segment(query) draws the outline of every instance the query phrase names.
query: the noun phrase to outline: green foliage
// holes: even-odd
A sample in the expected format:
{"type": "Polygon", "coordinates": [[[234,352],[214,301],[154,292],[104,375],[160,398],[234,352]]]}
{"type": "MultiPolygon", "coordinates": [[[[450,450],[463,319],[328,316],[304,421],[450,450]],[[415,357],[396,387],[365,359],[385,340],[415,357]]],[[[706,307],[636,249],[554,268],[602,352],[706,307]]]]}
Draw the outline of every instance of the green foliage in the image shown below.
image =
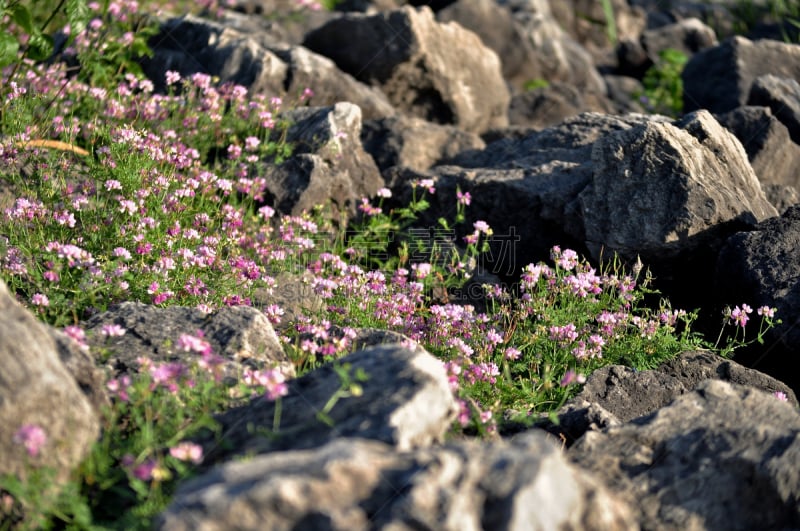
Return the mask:
{"type": "Polygon", "coordinates": [[[535,90],[539,88],[545,88],[549,87],[549,81],[539,78],[536,79],[532,79],[525,82],[523,86],[524,90],[529,91],[535,90]]]}
{"type": "Polygon", "coordinates": [[[612,0],[601,0],[606,26],[606,33],[610,43],[615,46],[618,40],[615,16],[612,0]]]}
{"type": "Polygon", "coordinates": [[[646,73],[643,80],[644,92],[635,95],[644,105],[649,112],[676,117],[681,115],[683,108],[683,83],[681,74],[688,59],[686,55],[676,49],[666,49],[659,54],[659,60],[646,73]]]}

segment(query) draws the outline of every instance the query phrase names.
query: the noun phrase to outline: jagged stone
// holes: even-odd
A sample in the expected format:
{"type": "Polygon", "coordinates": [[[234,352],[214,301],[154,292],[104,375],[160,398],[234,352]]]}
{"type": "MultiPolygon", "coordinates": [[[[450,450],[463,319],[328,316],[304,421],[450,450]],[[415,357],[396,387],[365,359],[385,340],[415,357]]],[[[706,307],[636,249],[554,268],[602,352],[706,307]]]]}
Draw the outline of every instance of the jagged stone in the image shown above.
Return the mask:
{"type": "MultiPolygon", "coordinates": [[[[533,54],[527,54],[523,68],[517,76],[523,87],[525,82],[535,80],[545,80],[549,82],[564,82],[590,93],[604,94],[605,86],[589,52],[564,31],[551,10],[551,3],[547,0],[507,0],[502,3],[510,10],[515,21],[522,33],[521,45],[533,49],[533,54]]],[[[486,30],[474,29],[479,34],[486,30]]]]}
{"type": "Polygon", "coordinates": [[[502,63],[502,75],[516,90],[523,90],[525,82],[529,81],[538,75],[531,63],[539,63],[536,53],[531,43],[526,37],[523,27],[515,20],[507,7],[493,0],[461,0],[451,4],[437,13],[436,18],[441,22],[454,22],[477,34],[485,46],[496,52],[502,63]],[[492,24],[486,24],[486,20],[491,20],[492,24]]]}
{"type": "Polygon", "coordinates": [[[686,65],[681,75],[684,83],[684,111],[688,112],[700,109],[706,109],[714,113],[722,113],[730,111],[747,103],[753,82],[760,76],[770,74],[791,79],[800,79],[800,45],[768,40],[753,41],[737,36],[724,41],[718,46],[704,50],[694,55],[686,65]]]}
{"type": "Polygon", "coordinates": [[[623,257],[634,260],[639,254],[646,263],[652,263],[703,246],[721,246],[725,236],[724,224],[733,220],[752,224],[778,214],[766,199],[740,143],[706,111],[698,111],[673,124],[654,122],[608,135],[595,143],[592,154],[593,181],[580,195],[586,233],[587,244],[596,258],[602,250],[619,252],[623,257]]]}
{"type": "Polygon", "coordinates": [[[459,409],[448,384],[443,363],[421,349],[412,351],[396,343],[369,348],[341,358],[288,383],[288,394],[280,399],[280,405],[258,396],[247,404],[230,410],[218,416],[222,429],[223,444],[211,440],[203,442],[207,449],[207,464],[236,456],[243,456],[289,449],[317,448],[338,437],[360,437],[386,442],[402,450],[429,445],[435,441],[440,441],[459,409]],[[360,385],[360,391],[338,399],[327,413],[327,423],[318,416],[336,393],[343,389],[348,390],[337,370],[347,370],[351,382],[360,385]],[[259,429],[272,431],[276,408],[280,408],[280,427],[277,433],[259,433],[259,429]],[[355,377],[362,370],[368,379],[360,381],[355,377]]]}
{"type": "Polygon", "coordinates": [[[773,75],[760,76],[753,82],[748,99],[748,105],[769,107],[777,119],[786,126],[792,139],[795,144],[800,143],[800,85],[795,79],[778,77],[773,75]]]}
{"type": "Polygon", "coordinates": [[[436,123],[453,124],[466,131],[480,132],[492,127],[506,125],[509,93],[502,79],[500,62],[496,54],[484,46],[476,35],[455,24],[436,23],[430,8],[404,8],[374,15],[347,14],[306,35],[304,46],[330,57],[343,70],[360,80],[381,88],[398,110],[436,123]]]}
{"type": "Polygon", "coordinates": [[[670,405],[635,421],[600,432],[590,431],[569,450],[568,455],[575,463],[599,476],[610,489],[632,506],[642,528],[656,530],[716,529],[745,530],[757,528],[788,529],[800,526],[800,507],[797,502],[797,493],[800,488],[800,472],[795,464],[800,460],[800,415],[793,406],[759,390],[716,380],[706,380],[695,390],[678,398],[670,405]]]}
{"type": "Polygon", "coordinates": [[[163,22],[160,33],[150,41],[154,57],[143,59],[143,69],[159,91],[165,90],[165,71],[170,70],[177,71],[184,77],[200,72],[216,76],[223,82],[233,82],[246,87],[253,93],[264,93],[277,96],[287,94],[291,102],[299,97],[307,87],[313,90],[313,96],[306,101],[315,106],[325,106],[347,101],[360,106],[366,117],[377,118],[394,115],[394,109],[384,94],[379,90],[356,81],[353,77],[338,70],[333,62],[300,46],[289,44],[280,30],[281,26],[270,25],[265,28],[252,24],[252,18],[227,12],[222,22],[216,22],[189,15],[163,22]]]}
{"type": "Polygon", "coordinates": [[[219,528],[288,530],[301,528],[357,531],[375,529],[510,530],[580,529],[593,530],[636,530],[629,508],[612,497],[589,475],[568,466],[555,445],[539,433],[530,433],[509,443],[454,442],[442,447],[400,453],[386,443],[352,438],[337,439],[313,451],[294,451],[256,457],[244,463],[229,463],[184,485],[158,523],[160,529],[178,530],[219,528]]]}
{"type": "Polygon", "coordinates": [[[800,147],[791,140],[787,127],[775,117],[769,107],[744,106],[727,113],[717,116],[718,120],[738,138],[747,152],[749,161],[763,188],[767,185],[796,186],[800,185],[800,174],[797,170],[800,165],[800,147]]]}
{"type": "Polygon", "coordinates": [[[350,103],[342,102],[329,107],[319,108],[298,108],[286,113],[286,117],[292,124],[287,133],[287,141],[294,146],[293,155],[282,164],[269,168],[265,176],[267,180],[273,206],[282,213],[296,215],[330,201],[339,212],[355,213],[357,203],[363,197],[372,197],[384,184],[374,160],[365,152],[360,141],[362,125],[360,108],[350,103]]]}
{"type": "Polygon", "coordinates": [[[255,93],[260,92],[277,95],[283,93],[283,81],[288,73],[287,65],[264,47],[264,39],[276,44],[264,31],[255,36],[249,35],[219,24],[191,15],[182,17],[170,19],[163,23],[159,34],[152,38],[149,44],[153,52],[153,57],[143,59],[142,66],[143,70],[153,82],[157,90],[165,91],[165,72],[169,70],[179,72],[184,78],[198,72],[218,77],[222,81],[228,81],[242,85],[255,93]]]}

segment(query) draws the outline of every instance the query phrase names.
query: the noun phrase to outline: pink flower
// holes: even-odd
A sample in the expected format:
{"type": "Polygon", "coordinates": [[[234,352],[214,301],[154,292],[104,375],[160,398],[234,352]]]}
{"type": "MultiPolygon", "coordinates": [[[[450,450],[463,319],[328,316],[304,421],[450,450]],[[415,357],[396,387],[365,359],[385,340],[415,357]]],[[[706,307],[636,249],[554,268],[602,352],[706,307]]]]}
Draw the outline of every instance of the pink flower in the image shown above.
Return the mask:
{"type": "Polygon", "coordinates": [[[788,398],[786,394],[783,392],[779,391],[775,391],[773,394],[774,397],[779,400],[784,402],[788,402],[788,398]]]}
{"type": "Polygon", "coordinates": [[[288,387],[285,382],[285,378],[281,371],[276,368],[260,374],[258,380],[259,384],[265,387],[265,395],[267,399],[273,401],[280,397],[288,394],[288,387]]]}
{"type": "Polygon", "coordinates": [[[207,354],[211,353],[212,348],[208,341],[203,338],[203,331],[198,330],[196,334],[197,335],[181,334],[177,343],[178,348],[186,352],[196,352],[202,354],[207,354]]]}
{"type": "Polygon", "coordinates": [[[471,201],[471,196],[469,192],[462,193],[460,190],[457,190],[457,194],[456,195],[458,204],[466,206],[470,205],[471,201]]]}
{"type": "Polygon", "coordinates": [[[474,229],[478,232],[488,235],[492,235],[492,230],[488,224],[485,221],[479,220],[473,223],[474,229]]]}
{"type": "Polygon", "coordinates": [[[121,325],[117,324],[106,324],[101,327],[101,334],[108,337],[120,337],[125,335],[126,331],[121,325]]]}
{"type": "Polygon", "coordinates": [[[49,306],[49,300],[46,295],[39,293],[35,293],[31,299],[31,303],[35,306],[45,307],[49,306]]]}
{"type": "Polygon", "coordinates": [[[175,71],[168,70],[165,75],[166,79],[166,83],[168,86],[180,82],[181,78],[181,74],[175,71]]]}
{"type": "Polygon", "coordinates": [[[572,370],[567,370],[562,379],[560,383],[560,387],[566,387],[575,383],[581,384],[585,383],[586,379],[584,375],[579,374],[572,370]]]}
{"type": "Polygon", "coordinates": [[[109,391],[125,403],[129,400],[129,396],[127,390],[132,383],[131,377],[128,375],[124,375],[117,379],[112,379],[107,382],[106,386],[109,391]]]}
{"type": "Polygon", "coordinates": [[[504,357],[508,360],[516,360],[520,358],[521,356],[521,351],[513,347],[507,347],[504,352],[504,357]]]}
{"type": "Polygon", "coordinates": [[[137,466],[133,469],[133,473],[134,477],[143,481],[148,481],[153,477],[153,473],[156,467],[156,462],[153,460],[148,460],[143,463],[137,466]]]}
{"type": "Polygon", "coordinates": [[[731,321],[736,325],[744,328],[748,322],[749,318],[748,314],[752,312],[752,308],[745,304],[742,304],[741,309],[738,305],[731,311],[730,316],[731,321]]]}
{"type": "Polygon", "coordinates": [[[378,190],[376,195],[379,197],[384,198],[388,198],[392,197],[392,193],[390,189],[384,187],[378,190]]]}
{"type": "Polygon", "coordinates": [[[412,264],[412,270],[415,272],[416,278],[420,280],[425,278],[431,274],[432,270],[432,265],[429,263],[421,263],[419,264],[412,264]]]}
{"type": "Polygon", "coordinates": [[[201,446],[190,442],[180,442],[177,446],[170,448],[170,455],[182,461],[190,461],[195,464],[199,464],[203,458],[203,450],[201,446]]]}
{"type": "Polygon", "coordinates": [[[14,443],[24,445],[30,457],[36,457],[39,453],[41,449],[47,442],[47,436],[43,428],[36,424],[25,424],[17,430],[13,439],[14,443]]]}
{"type": "Polygon", "coordinates": [[[768,318],[773,318],[777,309],[773,307],[766,306],[762,306],[757,309],[757,315],[768,318]]]}

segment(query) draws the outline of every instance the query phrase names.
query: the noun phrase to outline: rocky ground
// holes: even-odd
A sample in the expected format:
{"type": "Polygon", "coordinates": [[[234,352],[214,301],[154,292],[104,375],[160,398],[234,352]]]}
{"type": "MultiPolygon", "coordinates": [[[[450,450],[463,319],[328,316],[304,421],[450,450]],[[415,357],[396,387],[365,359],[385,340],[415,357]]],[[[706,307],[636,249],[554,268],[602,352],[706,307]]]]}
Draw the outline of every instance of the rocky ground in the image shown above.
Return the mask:
{"type": "MultiPolygon", "coordinates": [[[[188,16],[165,19],[144,69],[158,87],[168,69],[186,76],[199,70],[270,94],[314,89],[310,107],[296,111],[288,139],[309,147],[316,138],[342,139],[337,154],[300,148],[269,176],[275,208],[294,214],[331,198],[341,211],[354,212],[359,199],[389,185],[397,202],[408,198],[412,180],[433,178],[438,191],[429,214],[434,221],[453,203],[457,188],[471,193],[470,220],[486,220],[498,235],[485,271],[498,281],[514,277],[525,264],[545,258],[553,244],[569,246],[596,260],[615,252],[631,263],[639,259],[652,267],[663,291],[681,307],[707,309],[716,324],[720,307],[742,303],[775,306],[784,323],[733,362],[702,351],[687,352],[655,371],[637,371],[614,365],[591,374],[581,394],[562,408],[558,425],[548,423],[489,441],[442,441],[457,409],[443,369],[431,355],[382,330],[361,330],[361,349],[346,359],[372,376],[362,395],[334,410],[333,427],[308,421],[340,385],[335,373],[324,368],[290,382],[282,425],[293,435],[275,440],[255,435],[246,427],[273,419],[275,403],[253,402],[219,417],[232,445],[221,449],[206,440],[204,472],[181,487],[159,522],[160,529],[726,529],[800,529],[800,415],[794,391],[800,390],[800,375],[793,363],[800,345],[800,205],[800,46],[782,41],[779,29],[767,19],[750,37],[736,35],[735,2],[614,1],[618,44],[610,44],[599,1],[583,0],[466,0],[428,3],[393,0],[344,0],[336,11],[317,11],[294,23],[263,16],[285,7],[280,0],[244,0],[212,17],[188,16]],[[689,57],[683,73],[683,115],[652,115],[640,95],[644,74],[669,47],[689,57]],[[502,243],[503,234],[515,241],[512,253],[502,243]],[[786,393],[788,402],[775,400],[774,392],[786,393]]],[[[29,409],[70,410],[82,433],[54,464],[69,467],[99,429],[93,413],[108,399],[93,362],[56,330],[41,325],[3,290],[0,394],[29,409]],[[10,360],[22,344],[31,354],[23,365],[10,360]]],[[[231,308],[208,319],[187,308],[161,309],[130,303],[91,318],[87,330],[118,322],[131,332],[119,339],[115,367],[145,355],[158,359],[157,346],[177,330],[201,330],[232,365],[255,356],[286,364],[272,324],[255,308],[231,308]]],[[[14,472],[17,465],[6,458],[0,440],[0,469],[14,472]]],[[[286,306],[316,304],[310,296],[284,300],[286,306]]]]}

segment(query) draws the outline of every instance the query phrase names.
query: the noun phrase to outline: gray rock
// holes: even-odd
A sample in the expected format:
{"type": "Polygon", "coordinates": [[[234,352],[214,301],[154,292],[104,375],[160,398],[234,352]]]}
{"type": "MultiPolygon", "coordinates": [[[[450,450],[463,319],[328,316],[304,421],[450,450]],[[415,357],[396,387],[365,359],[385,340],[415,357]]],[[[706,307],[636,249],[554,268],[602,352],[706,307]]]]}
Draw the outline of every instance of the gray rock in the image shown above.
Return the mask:
{"type": "Polygon", "coordinates": [[[458,410],[457,404],[450,389],[442,362],[421,349],[414,351],[395,344],[368,348],[341,358],[288,383],[288,394],[280,400],[280,427],[278,433],[258,433],[257,429],[272,430],[277,404],[260,397],[252,399],[248,404],[230,410],[218,416],[222,429],[223,445],[213,441],[204,441],[209,464],[236,455],[250,455],[289,449],[307,449],[321,446],[338,437],[361,437],[385,442],[403,450],[424,446],[441,440],[458,410]],[[336,367],[348,370],[352,382],[361,385],[360,394],[340,398],[327,414],[331,423],[324,423],[317,415],[344,385],[336,367]],[[359,382],[356,378],[357,371],[363,371],[369,379],[359,382]]]}
{"type": "Polygon", "coordinates": [[[795,79],[778,77],[773,75],[760,76],[753,82],[748,99],[748,105],[769,107],[773,113],[788,129],[791,137],[795,144],[800,143],[800,84],[795,79]]]}
{"type": "Polygon", "coordinates": [[[618,61],[617,73],[642,78],[650,68],[663,62],[661,56],[666,50],[674,50],[690,57],[702,50],[718,44],[714,30],[696,18],[686,18],[676,22],[647,29],[635,38],[629,38],[621,41],[617,48],[616,53],[618,61]]]}
{"type": "Polygon", "coordinates": [[[59,356],[67,339],[62,336],[57,344],[58,333],[40,322],[14,299],[4,283],[0,281],[0,382],[0,475],[11,474],[23,479],[30,473],[28,465],[35,468],[50,467],[55,471],[57,482],[64,481],[88,454],[100,431],[99,412],[94,409],[91,397],[84,393],[59,356]],[[28,455],[25,445],[13,442],[18,430],[28,425],[36,425],[45,431],[46,440],[36,455],[28,455]]]}
{"type": "Polygon", "coordinates": [[[514,96],[509,107],[509,121],[510,125],[527,126],[537,128],[544,128],[556,125],[569,118],[584,112],[608,112],[612,110],[611,105],[603,95],[584,92],[570,85],[562,83],[554,83],[544,87],[537,88],[514,96]]]}
{"type": "Polygon", "coordinates": [[[363,125],[361,140],[365,150],[372,156],[382,172],[392,166],[402,166],[419,171],[424,171],[435,165],[445,163],[454,158],[464,151],[484,149],[485,144],[477,134],[462,131],[454,127],[431,123],[419,118],[400,116],[381,120],[367,121],[363,125]]]}
{"type": "Polygon", "coordinates": [[[525,82],[529,81],[539,75],[536,66],[541,60],[536,58],[536,53],[522,26],[515,20],[508,8],[493,0],[458,0],[437,13],[436,18],[441,22],[454,22],[477,34],[485,45],[496,53],[502,62],[502,76],[517,90],[523,90],[525,82]],[[487,24],[486,20],[491,20],[492,24],[487,24]]]}
{"type": "Polygon", "coordinates": [[[211,346],[213,353],[223,357],[226,361],[225,368],[227,376],[237,377],[244,365],[264,368],[279,365],[291,374],[294,368],[286,357],[278,338],[266,316],[254,308],[243,306],[223,307],[208,315],[196,309],[178,306],[163,308],[132,302],[125,302],[95,316],[85,323],[88,344],[93,348],[105,353],[105,363],[117,373],[135,373],[139,367],[137,360],[140,356],[160,362],[184,359],[189,363],[199,359],[199,354],[181,352],[176,345],[181,334],[196,335],[199,330],[211,346]],[[107,338],[101,334],[102,327],[108,324],[118,324],[127,331],[120,337],[107,338]]]}
{"type": "Polygon", "coordinates": [[[688,115],[674,125],[666,123],[650,123],[606,136],[595,143],[592,154],[593,181],[580,195],[586,234],[587,245],[596,259],[602,250],[619,252],[624,258],[634,260],[639,254],[645,263],[658,262],[703,246],[720,247],[729,233],[724,228],[725,222],[740,221],[752,224],[778,214],[767,200],[738,140],[726,130],[706,110],[688,115]]]}
{"type": "Polygon", "coordinates": [[[288,76],[288,67],[281,59],[264,47],[264,40],[276,44],[275,40],[269,38],[265,31],[255,36],[246,34],[217,23],[189,15],[179,18],[172,18],[163,23],[159,34],[151,39],[150,45],[154,55],[142,61],[142,69],[151,78],[157,90],[165,91],[165,72],[169,70],[179,72],[184,78],[198,72],[218,77],[222,82],[227,81],[243,85],[254,93],[283,94],[283,80],[288,76]]]}
{"type": "Polygon", "coordinates": [[[350,75],[340,71],[332,61],[326,57],[316,54],[301,46],[293,46],[286,49],[276,47],[271,50],[288,65],[288,73],[285,83],[286,93],[295,96],[299,95],[307,88],[312,88],[313,96],[307,100],[309,105],[318,107],[335,105],[336,103],[345,101],[360,106],[363,119],[376,119],[395,115],[395,111],[388,99],[379,89],[372,87],[358,81],[350,75]]]}
{"type": "Polygon", "coordinates": [[[540,434],[528,434],[510,443],[455,442],[442,447],[400,453],[386,443],[352,438],[337,439],[314,451],[294,451],[257,457],[242,463],[229,463],[184,485],[160,520],[158,528],[179,531],[193,529],[324,529],[353,531],[379,529],[405,530],[420,529],[467,531],[483,529],[502,530],[540,530],[557,529],[622,530],[636,529],[631,510],[608,494],[592,476],[568,466],[557,447],[540,434]]]}
{"type": "Polygon", "coordinates": [[[563,82],[592,93],[604,94],[605,86],[595,66],[594,60],[584,48],[564,31],[553,14],[548,0],[506,0],[501,3],[510,9],[517,24],[521,29],[523,34],[522,46],[533,48],[533,55],[528,54],[523,70],[518,76],[522,82],[541,79],[551,82],[563,82]]]}
{"type": "Polygon", "coordinates": [[[797,528],[800,524],[800,507],[797,502],[797,494],[800,490],[800,472],[796,466],[800,456],[800,416],[795,408],[761,391],[716,380],[706,380],[694,391],[678,398],[670,405],[630,423],[600,432],[589,432],[570,449],[568,455],[578,465],[598,475],[608,487],[633,507],[642,528],[656,530],[717,529],[737,530],[797,528]]]}
{"type": "Polygon", "coordinates": [[[726,359],[710,351],[700,350],[683,352],[677,357],[661,365],[657,370],[678,379],[687,391],[693,389],[706,379],[715,379],[724,381],[734,384],[748,386],[769,393],[781,392],[787,395],[788,403],[798,406],[798,401],[794,392],[784,383],[779,380],[761,372],[744,366],[731,359],[726,359]]]}
{"type": "Polygon", "coordinates": [[[781,215],[785,213],[790,207],[800,203],[800,192],[796,187],[788,185],[772,184],[761,185],[764,190],[766,197],[781,215]]]}
{"type": "Polygon", "coordinates": [[[705,49],[718,45],[716,35],[713,29],[697,18],[687,18],[666,26],[645,30],[641,36],[641,42],[648,56],[654,64],[659,60],[659,54],[668,49],[676,50],[690,57],[705,49]]]}
{"type": "Polygon", "coordinates": [[[495,53],[484,46],[476,35],[455,24],[436,23],[430,8],[404,8],[369,16],[351,14],[345,15],[308,34],[304,42],[306,47],[331,58],[342,70],[367,83],[381,88],[397,110],[438,123],[455,125],[465,131],[480,132],[492,127],[505,125],[509,94],[502,78],[500,61],[495,53]]]}
{"type": "MultiPolygon", "coordinates": [[[[553,15],[565,31],[591,54],[599,65],[608,58],[608,53],[614,44],[609,40],[605,15],[603,11],[603,3],[592,0],[563,0],[549,2],[553,15]]],[[[617,40],[637,39],[646,26],[646,15],[643,9],[636,6],[632,6],[628,0],[611,0],[613,11],[617,40]]]]}
{"type": "Polygon", "coordinates": [[[382,92],[357,81],[351,76],[342,72],[328,59],[299,46],[287,43],[279,30],[281,26],[270,25],[266,28],[252,25],[253,17],[244,17],[227,11],[221,23],[189,15],[168,20],[162,25],[160,33],[151,43],[154,54],[152,58],[143,60],[143,68],[158,90],[165,90],[164,71],[173,70],[185,77],[198,71],[219,77],[222,82],[233,82],[246,87],[253,93],[261,92],[273,95],[287,94],[290,98],[297,98],[307,88],[311,88],[315,95],[307,101],[316,106],[333,105],[341,101],[348,101],[359,105],[367,117],[376,118],[394,115],[394,109],[382,92]]]}
{"type": "Polygon", "coordinates": [[[557,426],[545,421],[538,426],[558,435],[569,444],[580,438],[588,430],[598,431],[650,414],[671,403],[674,399],[695,389],[699,384],[708,379],[714,379],[751,387],[768,393],[783,392],[790,403],[797,406],[798,402],[794,392],[784,383],[763,373],[743,366],[733,360],[725,359],[712,351],[685,351],[654,370],[637,371],[628,367],[617,365],[602,367],[591,374],[578,394],[567,402],[557,413],[560,422],[557,426]]]}
{"type": "Polygon", "coordinates": [[[297,215],[330,200],[339,212],[355,213],[357,204],[361,198],[373,196],[384,184],[374,160],[364,151],[360,139],[362,127],[360,108],[350,103],[342,102],[331,107],[317,108],[299,108],[286,112],[286,118],[292,123],[287,133],[287,141],[294,145],[293,154],[288,160],[277,166],[270,167],[265,175],[275,208],[282,213],[297,215]]]}
{"type": "Polygon", "coordinates": [[[764,305],[778,308],[777,317],[784,322],[768,333],[767,340],[768,348],[756,358],[759,363],[773,368],[770,372],[779,374],[787,383],[797,385],[799,379],[793,363],[793,354],[800,344],[800,330],[797,326],[800,321],[800,261],[797,256],[797,243],[800,239],[800,206],[796,205],[787,209],[782,216],[764,221],[751,231],[738,233],[730,237],[720,252],[714,276],[717,296],[727,304],[739,304],[745,300],[754,308],[764,305]],[[729,300],[735,296],[737,300],[729,300]]]}
{"type": "MultiPolygon", "coordinates": [[[[791,140],[787,127],[776,118],[769,107],[744,106],[716,117],[720,123],[728,129],[739,139],[746,151],[751,165],[765,191],[767,185],[800,186],[800,174],[797,170],[800,165],[800,147],[791,140]]],[[[770,198],[771,203],[775,204],[774,200],[770,198]]]]}
{"type": "Polygon", "coordinates": [[[747,103],[753,82],[760,76],[770,74],[791,79],[800,79],[800,46],[771,40],[751,41],[743,37],[734,37],[725,41],[718,46],[704,50],[692,57],[682,72],[682,77],[684,84],[684,111],[689,112],[698,109],[706,109],[714,113],[722,113],[730,111],[747,103]]]}
{"type": "MultiPolygon", "coordinates": [[[[636,115],[617,117],[591,113],[585,113],[543,131],[495,141],[481,151],[466,152],[453,161],[459,166],[437,166],[424,173],[396,167],[384,173],[402,203],[410,198],[410,182],[424,178],[433,178],[438,192],[430,199],[431,207],[421,218],[421,226],[436,226],[436,220],[452,210],[455,204],[457,188],[472,195],[472,202],[466,213],[468,233],[472,230],[471,224],[478,220],[486,221],[494,230],[490,254],[485,257],[489,272],[498,275],[513,275],[517,267],[548,258],[550,248],[556,244],[583,250],[584,229],[580,210],[576,206],[578,195],[593,180],[592,147],[594,142],[614,131],[624,130],[659,118],[636,115]]],[[[453,234],[456,239],[463,234],[453,234]]]]}

